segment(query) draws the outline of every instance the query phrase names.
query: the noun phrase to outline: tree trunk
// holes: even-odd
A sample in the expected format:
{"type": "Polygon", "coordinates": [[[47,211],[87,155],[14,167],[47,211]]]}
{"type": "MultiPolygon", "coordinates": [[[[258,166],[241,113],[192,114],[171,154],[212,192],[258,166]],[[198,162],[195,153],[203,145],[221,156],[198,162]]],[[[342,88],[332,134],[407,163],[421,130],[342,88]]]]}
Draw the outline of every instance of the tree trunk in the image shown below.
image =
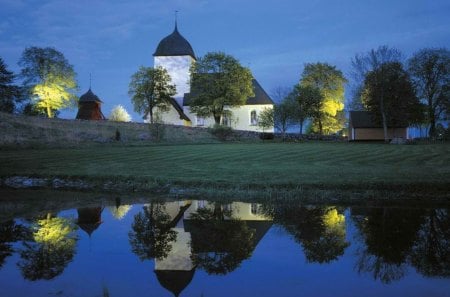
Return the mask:
{"type": "Polygon", "coordinates": [[[319,134],[322,135],[323,135],[322,126],[322,122],[320,116],[318,121],[319,127],[319,134]]]}
{"type": "Polygon", "coordinates": [[[214,116],[215,124],[220,125],[221,115],[214,114],[214,116]]]}
{"type": "Polygon", "coordinates": [[[299,133],[301,137],[303,133],[303,121],[300,121],[299,124],[300,124],[300,128],[299,133]]]}
{"type": "Polygon", "coordinates": [[[150,123],[153,124],[153,108],[150,108],[149,111],[150,119],[150,123]]]}
{"type": "Polygon", "coordinates": [[[48,104],[46,110],[47,108],[47,114],[48,118],[52,118],[52,113],[51,109],[49,105],[48,104]]]}
{"type": "Polygon", "coordinates": [[[436,124],[434,110],[432,105],[432,101],[430,100],[429,99],[428,111],[428,115],[430,124],[429,133],[429,137],[430,137],[434,138],[436,133],[436,124]]]}

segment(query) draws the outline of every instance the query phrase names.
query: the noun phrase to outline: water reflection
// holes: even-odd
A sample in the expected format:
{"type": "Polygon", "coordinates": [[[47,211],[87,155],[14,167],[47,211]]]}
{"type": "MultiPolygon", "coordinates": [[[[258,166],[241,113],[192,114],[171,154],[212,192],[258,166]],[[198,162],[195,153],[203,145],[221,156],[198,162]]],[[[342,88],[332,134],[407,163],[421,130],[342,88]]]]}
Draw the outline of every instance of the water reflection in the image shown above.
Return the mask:
{"type": "Polygon", "coordinates": [[[49,212],[44,218],[38,218],[30,224],[29,228],[32,232],[32,236],[23,242],[23,247],[19,251],[21,260],[17,264],[21,271],[24,279],[35,280],[44,279],[48,280],[60,275],[68,264],[74,258],[76,242],[78,238],[75,232],[77,227],[71,219],[56,217],[49,212]]]}
{"type": "MultiPolygon", "coordinates": [[[[262,204],[237,202],[222,203],[197,200],[163,201],[151,200],[147,203],[131,207],[130,203],[123,205],[119,198],[109,203],[83,205],[75,209],[48,213],[41,211],[35,216],[25,215],[26,219],[17,218],[0,224],[0,287],[2,287],[2,272],[17,268],[24,279],[36,284],[40,280],[57,280],[67,274],[66,282],[73,282],[85,268],[79,266],[96,259],[86,260],[82,242],[87,238],[102,249],[116,244],[125,247],[121,266],[132,274],[137,267],[131,259],[135,259],[148,269],[153,269],[155,282],[176,297],[191,289],[198,289],[199,278],[227,277],[247,271],[246,278],[255,277],[264,266],[258,265],[257,249],[263,249],[273,263],[284,259],[304,257],[305,265],[291,264],[289,259],[283,268],[287,274],[302,270],[304,279],[314,265],[338,271],[349,262],[353,268],[353,274],[345,276],[355,284],[368,277],[378,284],[400,283],[414,270],[423,277],[420,281],[426,283],[431,278],[450,278],[450,218],[448,208],[435,208],[350,207],[293,203],[262,204]],[[287,253],[283,250],[269,250],[276,240],[293,246],[292,252],[287,253]],[[123,236],[110,229],[123,228],[123,236]],[[284,233],[270,232],[282,229],[284,233]]],[[[121,296],[110,284],[107,289],[109,296],[121,296]]],[[[277,279],[276,273],[265,271],[270,274],[264,285],[270,285],[270,279],[277,279]]],[[[111,257],[116,254],[101,253],[95,257],[111,257]]],[[[100,267],[91,274],[106,274],[100,267]]],[[[134,276],[140,279],[148,279],[148,274],[134,276]]],[[[200,297],[203,291],[193,294],[200,297]]],[[[5,296],[21,296],[13,293],[5,296]]],[[[378,290],[387,290],[382,285],[378,290]]],[[[315,288],[318,296],[321,289],[315,288]]]]}

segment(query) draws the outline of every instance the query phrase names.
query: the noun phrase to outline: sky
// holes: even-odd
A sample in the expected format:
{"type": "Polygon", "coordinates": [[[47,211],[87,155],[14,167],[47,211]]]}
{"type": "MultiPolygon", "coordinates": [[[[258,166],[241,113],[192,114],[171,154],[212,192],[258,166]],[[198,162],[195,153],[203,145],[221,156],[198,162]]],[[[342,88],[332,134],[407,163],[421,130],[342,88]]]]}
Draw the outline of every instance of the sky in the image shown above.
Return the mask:
{"type": "MultiPolygon", "coordinates": [[[[24,49],[31,46],[53,47],[62,52],[75,69],[80,88],[78,95],[84,94],[89,88],[91,73],[92,77],[92,90],[103,102],[102,111],[107,117],[115,105],[122,104],[132,116],[134,121],[142,122],[142,116],[134,112],[128,90],[131,75],[141,66],[153,66],[153,54],[160,40],[172,33],[174,27],[175,11],[178,11],[178,30],[191,44],[197,57],[213,51],[221,51],[236,57],[243,66],[249,67],[256,78],[269,95],[278,87],[290,87],[299,81],[305,63],[325,62],[335,66],[350,80],[351,60],[355,55],[386,45],[400,49],[406,59],[422,48],[437,47],[450,48],[450,1],[444,0],[254,0],[140,0],[133,1],[105,0],[0,0],[0,54],[10,70],[19,73],[20,69],[17,64],[24,49]]],[[[60,116],[64,118],[75,118],[75,110],[64,110],[60,116]]]]}

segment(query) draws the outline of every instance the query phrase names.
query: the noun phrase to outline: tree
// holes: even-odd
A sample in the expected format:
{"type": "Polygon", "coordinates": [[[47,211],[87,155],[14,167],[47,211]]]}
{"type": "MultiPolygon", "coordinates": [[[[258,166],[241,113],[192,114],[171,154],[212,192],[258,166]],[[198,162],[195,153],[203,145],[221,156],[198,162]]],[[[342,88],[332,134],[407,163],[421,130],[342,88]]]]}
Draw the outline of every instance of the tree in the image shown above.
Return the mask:
{"type": "Polygon", "coordinates": [[[272,92],[272,97],[277,103],[273,106],[274,116],[274,128],[282,133],[282,138],[285,139],[285,135],[289,127],[293,124],[292,113],[293,106],[297,104],[292,100],[287,100],[292,98],[289,96],[292,91],[292,88],[277,86],[272,92]]]}
{"type": "Polygon", "coordinates": [[[400,51],[394,48],[390,48],[385,45],[379,47],[375,50],[373,49],[366,53],[360,54],[356,54],[355,56],[351,61],[352,69],[350,73],[352,80],[352,101],[350,105],[352,110],[366,110],[361,100],[361,94],[363,90],[364,80],[368,73],[377,69],[385,63],[392,62],[400,62],[402,58],[402,55],[400,51]]]}
{"type": "Polygon", "coordinates": [[[252,84],[252,75],[249,69],[244,67],[233,57],[221,52],[211,52],[200,58],[191,66],[191,96],[190,105],[191,111],[201,117],[213,116],[216,124],[220,124],[221,118],[226,111],[225,108],[230,108],[244,105],[249,97],[254,96],[252,84]]]}
{"type": "Polygon", "coordinates": [[[123,122],[129,122],[131,121],[131,117],[124,107],[121,105],[116,105],[111,111],[109,118],[110,121],[123,122]]]}
{"type": "Polygon", "coordinates": [[[266,129],[268,129],[274,127],[274,112],[273,108],[266,108],[262,110],[258,117],[258,126],[262,128],[264,133],[265,128],[266,129]]]}
{"type": "Polygon", "coordinates": [[[24,278],[31,280],[45,279],[49,280],[61,274],[67,265],[71,262],[76,251],[76,245],[78,238],[75,232],[77,228],[73,221],[67,218],[53,217],[48,213],[45,219],[37,220],[32,227],[34,230],[33,237],[33,241],[24,242],[25,249],[20,251],[21,260],[18,265],[22,272],[24,278]]]}
{"type": "Polygon", "coordinates": [[[149,206],[144,206],[142,211],[135,216],[132,225],[132,231],[129,232],[129,239],[132,250],[142,261],[148,259],[162,259],[168,256],[169,253],[172,249],[172,243],[176,241],[176,232],[170,228],[174,227],[170,216],[166,211],[164,204],[151,202],[149,206]]]}
{"type": "Polygon", "coordinates": [[[156,107],[162,111],[167,111],[170,105],[171,97],[176,94],[176,86],[171,84],[171,78],[166,69],[159,67],[154,68],[141,66],[137,72],[132,75],[128,93],[131,98],[135,111],[139,113],[148,114],[150,118],[150,123],[154,124],[154,116],[153,112],[156,107]]]}
{"type": "Polygon", "coordinates": [[[335,66],[332,66],[326,63],[309,63],[311,64],[306,64],[299,84],[304,87],[308,86],[318,89],[322,96],[322,101],[319,107],[319,110],[314,113],[312,130],[320,133],[318,134],[328,133],[334,133],[342,129],[342,126],[336,117],[339,111],[344,110],[344,85],[347,81],[340,70],[337,70],[335,66]]]}
{"type": "Polygon", "coordinates": [[[384,138],[387,143],[388,137],[387,130],[388,126],[403,126],[420,121],[422,110],[420,103],[417,98],[412,83],[408,74],[399,62],[390,62],[382,65],[376,70],[369,72],[364,83],[364,89],[362,95],[362,101],[368,110],[373,112],[377,121],[382,124],[384,132],[384,138]]]}
{"type": "Polygon", "coordinates": [[[292,108],[291,111],[291,118],[299,123],[300,128],[299,132],[301,136],[303,133],[303,125],[306,119],[311,117],[318,120],[319,125],[319,129],[321,132],[323,114],[322,116],[322,104],[323,98],[320,90],[313,86],[308,85],[304,86],[297,84],[290,95],[285,101],[294,101],[288,105],[292,108]]]}
{"type": "Polygon", "coordinates": [[[11,113],[13,113],[17,103],[21,101],[21,96],[20,88],[12,83],[15,81],[15,76],[12,72],[8,70],[6,65],[0,56],[0,111],[11,113]]]}
{"type": "Polygon", "coordinates": [[[52,118],[57,110],[68,107],[74,106],[77,99],[75,93],[77,90],[76,74],[72,66],[62,53],[53,48],[47,47],[48,48],[30,47],[25,49],[19,62],[19,66],[24,67],[21,71],[21,76],[24,80],[24,85],[28,90],[35,108],[46,113],[49,118],[52,118]]]}
{"type": "Polygon", "coordinates": [[[423,49],[416,53],[414,55],[408,62],[408,69],[414,82],[419,98],[426,102],[426,121],[430,124],[429,133],[430,136],[435,136],[436,132],[436,121],[442,116],[450,102],[450,94],[446,91],[450,86],[450,51],[444,48],[438,49],[423,49]]]}

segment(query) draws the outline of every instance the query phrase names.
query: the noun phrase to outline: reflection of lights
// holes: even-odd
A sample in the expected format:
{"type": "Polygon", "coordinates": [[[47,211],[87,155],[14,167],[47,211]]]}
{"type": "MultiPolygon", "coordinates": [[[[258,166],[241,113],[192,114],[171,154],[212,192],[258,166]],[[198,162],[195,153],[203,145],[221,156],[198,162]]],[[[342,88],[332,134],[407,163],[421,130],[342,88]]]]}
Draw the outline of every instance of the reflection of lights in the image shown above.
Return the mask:
{"type": "Polygon", "coordinates": [[[323,222],[327,229],[340,229],[344,230],[345,224],[345,217],[343,214],[339,214],[335,208],[328,210],[323,216],[323,222]]]}
{"type": "Polygon", "coordinates": [[[113,216],[115,218],[118,220],[122,220],[132,207],[131,205],[120,205],[119,207],[111,206],[109,206],[107,207],[113,216]]]}
{"type": "Polygon", "coordinates": [[[46,243],[55,244],[62,241],[66,239],[69,234],[75,230],[75,227],[72,222],[65,218],[55,217],[57,218],[47,218],[42,220],[38,220],[37,223],[38,224],[37,231],[33,233],[34,240],[39,243],[46,243]]]}

